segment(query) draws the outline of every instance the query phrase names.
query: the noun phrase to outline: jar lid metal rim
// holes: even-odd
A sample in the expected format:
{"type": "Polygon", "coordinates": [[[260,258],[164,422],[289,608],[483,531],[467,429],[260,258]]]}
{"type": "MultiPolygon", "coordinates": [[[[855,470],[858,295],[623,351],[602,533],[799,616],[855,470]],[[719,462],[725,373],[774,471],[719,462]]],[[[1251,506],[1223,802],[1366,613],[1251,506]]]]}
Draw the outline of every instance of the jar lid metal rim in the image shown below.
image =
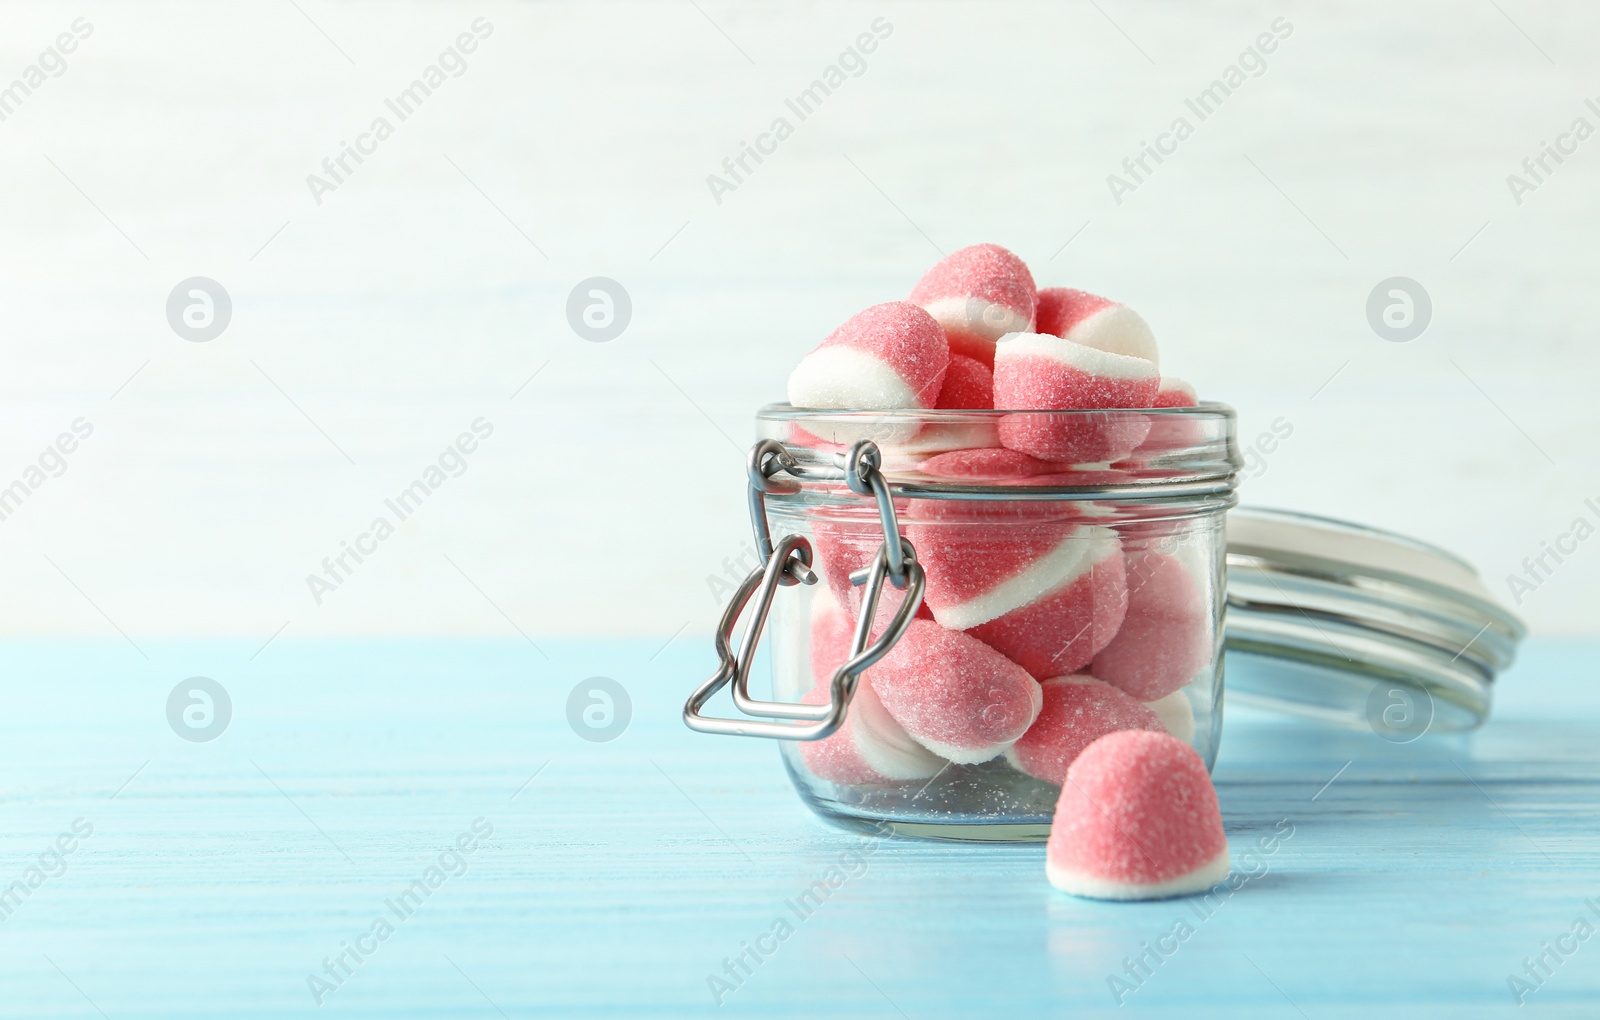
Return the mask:
{"type": "Polygon", "coordinates": [[[1229,514],[1228,558],[1230,570],[1276,572],[1304,575],[1306,566],[1325,576],[1329,584],[1343,587],[1349,584],[1338,579],[1368,577],[1403,586],[1452,607],[1452,612],[1488,629],[1492,625],[1516,643],[1527,629],[1516,615],[1493,599],[1474,566],[1459,555],[1428,542],[1386,530],[1329,517],[1284,510],[1244,506],[1229,514]]]}

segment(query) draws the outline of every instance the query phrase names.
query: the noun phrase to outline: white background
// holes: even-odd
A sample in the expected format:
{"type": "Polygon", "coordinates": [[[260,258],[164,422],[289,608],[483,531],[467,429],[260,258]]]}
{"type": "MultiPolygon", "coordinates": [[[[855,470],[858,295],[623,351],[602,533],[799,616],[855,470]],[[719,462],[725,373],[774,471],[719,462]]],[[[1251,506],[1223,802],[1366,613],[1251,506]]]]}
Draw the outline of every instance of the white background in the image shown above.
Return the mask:
{"type": "MultiPolygon", "coordinates": [[[[11,79],[79,15],[95,27],[68,63],[0,125],[1,485],[10,483],[78,415],[94,422],[94,436],[0,528],[0,624],[7,633],[154,634],[478,633],[655,634],[708,631],[717,609],[706,582],[747,544],[740,459],[757,406],[781,397],[788,368],[832,327],[866,304],[901,297],[941,250],[993,240],[1029,259],[1040,281],[1108,293],[1139,308],[1158,330],[1166,369],[1238,408],[1246,442],[1283,416],[1294,432],[1244,489],[1247,501],[1347,516],[1444,543],[1479,564],[1493,589],[1600,497],[1595,411],[1599,139],[1591,139],[1518,207],[1505,177],[1586,110],[1600,14],[1580,3],[1161,4],[1093,3],[783,4],[387,4],[259,1],[224,4],[6,4],[0,36],[0,82],[11,79]],[[494,437],[347,582],[317,606],[305,581],[478,415],[494,423],[494,437]],[[1279,16],[1294,34],[1146,183],[1117,206],[1105,180],[1279,16]],[[305,180],[479,16],[495,30],[452,78],[319,207],[305,180]],[[894,34],[747,182],[715,204],[705,180],[879,16],[894,34]],[[633,295],[633,324],[608,344],[581,341],[566,325],[567,292],[592,275],[616,277],[633,295]],[[1368,291],[1393,275],[1415,277],[1432,293],[1434,322],[1414,343],[1386,343],[1365,322],[1368,291]],[[233,323],[212,343],[182,341],[165,322],[167,292],[192,275],[215,277],[233,295],[233,323]]],[[[1588,542],[1519,608],[1540,633],[1594,632],[1600,540],[1588,542]]]]}

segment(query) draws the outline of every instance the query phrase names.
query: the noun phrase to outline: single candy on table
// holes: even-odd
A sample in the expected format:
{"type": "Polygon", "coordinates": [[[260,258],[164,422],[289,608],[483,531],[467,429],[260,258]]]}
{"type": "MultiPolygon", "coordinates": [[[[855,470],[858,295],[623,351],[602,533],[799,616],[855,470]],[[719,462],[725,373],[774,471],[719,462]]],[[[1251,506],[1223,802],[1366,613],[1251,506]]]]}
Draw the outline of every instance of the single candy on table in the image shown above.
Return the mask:
{"type": "Polygon", "coordinates": [[[1003,417],[998,426],[1001,444],[1041,459],[1082,463],[1112,462],[1125,458],[1147,437],[1150,417],[1125,411],[1150,407],[1159,389],[1159,375],[1154,364],[1144,359],[1100,350],[1047,334],[1019,333],[1006,336],[997,343],[994,375],[995,405],[1000,410],[1081,411],[1105,410],[1112,413],[1097,415],[1010,414],[1003,417]]]}
{"type": "Polygon", "coordinates": [[[1113,687],[1087,675],[1071,675],[1042,680],[1043,707],[1033,725],[1006,753],[1006,758],[1014,767],[1030,776],[1058,786],[1064,782],[1069,766],[1093,741],[1107,734],[1123,730],[1146,730],[1166,732],[1161,720],[1151,709],[1113,687]]]}
{"type": "Polygon", "coordinates": [[[1178,557],[1152,549],[1132,552],[1126,556],[1127,612],[1118,634],[1095,656],[1091,672],[1140,701],[1153,702],[1178,690],[1212,661],[1213,646],[1211,613],[1202,587],[1178,557]]]}
{"type": "Polygon", "coordinates": [[[1041,709],[1042,697],[1039,686],[1025,670],[976,638],[944,628],[932,620],[913,620],[905,634],[882,661],[868,669],[865,675],[888,712],[913,739],[929,750],[957,764],[975,764],[997,757],[1029,728],[1041,709]]]}
{"type": "Polygon", "coordinates": [[[1070,288],[1042,288],[1038,293],[1035,330],[1040,333],[1051,334],[1076,343],[1112,353],[1136,357],[1158,364],[1159,358],[1155,336],[1146,321],[1130,308],[1094,294],[1070,288]]]}
{"type": "Polygon", "coordinates": [[[925,274],[912,290],[908,300],[925,309],[944,327],[953,353],[969,356],[987,365],[994,363],[994,342],[1004,334],[1032,329],[1036,298],[1035,284],[1030,271],[1020,258],[996,244],[979,244],[960,249],[943,259],[925,274]]]}
{"type": "Polygon", "coordinates": [[[1202,760],[1191,747],[1169,734],[1126,729],[1097,739],[1072,763],[1060,794],[1047,847],[1047,876],[1054,887],[1077,896],[1113,900],[1155,899],[1201,892],[1225,879],[1229,871],[1229,857],[1217,797],[1202,760]]]}
{"type": "MultiPolygon", "coordinates": [[[[1013,520],[980,517],[914,524],[906,528],[927,576],[925,602],[941,625],[969,633],[1000,651],[1036,677],[1052,677],[1076,673],[1115,637],[1128,605],[1122,551],[1115,531],[1073,519],[1016,516],[1013,520]]],[[[1063,513],[1045,504],[1044,513],[1063,513]]]]}

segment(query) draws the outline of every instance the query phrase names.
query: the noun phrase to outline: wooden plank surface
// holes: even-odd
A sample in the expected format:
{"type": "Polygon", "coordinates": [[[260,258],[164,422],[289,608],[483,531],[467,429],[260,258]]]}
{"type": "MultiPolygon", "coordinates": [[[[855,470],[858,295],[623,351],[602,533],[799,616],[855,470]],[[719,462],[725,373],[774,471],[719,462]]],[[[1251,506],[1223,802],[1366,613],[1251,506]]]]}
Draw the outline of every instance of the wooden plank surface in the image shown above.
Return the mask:
{"type": "MultiPolygon", "coordinates": [[[[1060,896],[1044,882],[1041,848],[872,841],[820,824],[799,805],[769,744],[689,734],[677,719],[683,695],[709,662],[701,640],[662,642],[278,641],[254,659],[242,644],[143,643],[144,660],[124,643],[12,642],[0,648],[8,695],[0,733],[0,884],[44,876],[0,924],[0,1013],[7,1017],[364,1016],[1092,1016],[1175,1010],[1197,1017],[1508,1016],[1519,1011],[1506,978],[1571,930],[1600,890],[1595,830],[1600,699],[1591,684],[1600,644],[1531,642],[1487,728],[1473,735],[1391,746],[1378,738],[1234,712],[1216,773],[1238,874],[1258,873],[1205,909],[1188,900],[1114,906],[1060,896]],[[228,690],[234,717],[211,742],[181,741],[166,721],[167,695],[179,678],[211,675],[228,690]],[[597,674],[617,679],[631,698],[632,722],[611,742],[581,740],[568,722],[568,692],[597,674]],[[394,929],[318,1004],[307,980],[380,918],[394,929]],[[794,929],[718,1002],[708,980],[782,918],[794,929]],[[1118,1000],[1108,979],[1182,922],[1193,931],[1118,1000]],[[818,908],[796,914],[787,906],[833,866],[846,880],[818,908]],[[433,876],[438,886],[401,918],[385,902],[433,876]],[[440,859],[477,821],[493,833],[459,858],[440,859]],[[1289,830],[1274,852],[1245,863],[1244,851],[1264,834],[1289,830]],[[46,852],[75,825],[93,830],[58,860],[46,852]]],[[[1600,996],[1600,941],[1567,942],[1576,949],[1521,1006],[1526,1015],[1594,1016],[1600,996]]]]}

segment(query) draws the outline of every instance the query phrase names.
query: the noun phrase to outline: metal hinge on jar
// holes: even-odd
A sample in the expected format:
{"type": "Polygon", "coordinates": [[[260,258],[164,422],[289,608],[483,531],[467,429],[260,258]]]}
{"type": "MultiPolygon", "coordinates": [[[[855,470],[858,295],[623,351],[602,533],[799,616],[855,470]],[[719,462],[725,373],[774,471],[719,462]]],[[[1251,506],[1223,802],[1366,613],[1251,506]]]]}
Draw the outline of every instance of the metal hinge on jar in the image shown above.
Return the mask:
{"type": "Polygon", "coordinates": [[[721,618],[714,639],[720,667],[689,697],[683,712],[687,726],[701,732],[795,740],[817,740],[831,735],[842,725],[862,673],[887,655],[906,631],[923,602],[924,576],[911,543],[900,535],[891,492],[881,472],[881,453],[872,441],[858,441],[830,467],[801,466],[782,442],[768,439],[752,447],[748,462],[750,511],[756,546],[765,561],[739,584],[721,618]],[[816,583],[810,540],[801,534],[788,535],[774,544],[765,509],[765,494],[799,492],[799,479],[844,481],[852,492],[876,499],[884,540],[869,568],[851,576],[851,583],[865,586],[848,658],[831,676],[829,702],[817,705],[757,700],[749,692],[749,672],[778,588],[816,583]],[[869,641],[885,581],[906,592],[900,606],[876,640],[869,641]],[[742,718],[720,718],[701,714],[707,701],[731,682],[733,701],[742,718]],[[754,611],[735,654],[730,649],[733,631],[754,596],[754,611]],[[776,479],[781,472],[792,476],[788,479],[776,479]]]}

